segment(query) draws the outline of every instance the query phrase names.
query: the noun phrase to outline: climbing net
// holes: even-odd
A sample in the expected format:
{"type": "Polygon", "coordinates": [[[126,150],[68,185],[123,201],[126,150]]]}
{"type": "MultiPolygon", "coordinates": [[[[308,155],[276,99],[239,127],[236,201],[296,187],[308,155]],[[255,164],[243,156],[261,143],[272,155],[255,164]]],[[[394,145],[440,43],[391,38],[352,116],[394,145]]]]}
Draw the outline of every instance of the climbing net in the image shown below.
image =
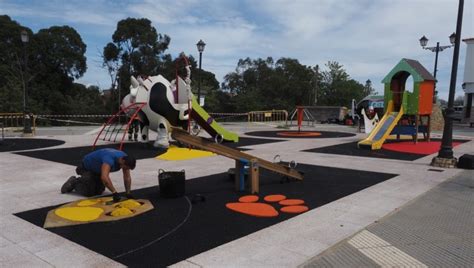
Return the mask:
{"type": "Polygon", "coordinates": [[[120,139],[119,149],[122,150],[124,140],[130,126],[134,120],[138,119],[138,113],[147,103],[133,103],[128,106],[121,108],[121,110],[111,117],[108,120],[102,127],[97,136],[93,144],[93,148],[94,150],[99,140],[113,142],[117,142],[118,139],[120,139]]]}

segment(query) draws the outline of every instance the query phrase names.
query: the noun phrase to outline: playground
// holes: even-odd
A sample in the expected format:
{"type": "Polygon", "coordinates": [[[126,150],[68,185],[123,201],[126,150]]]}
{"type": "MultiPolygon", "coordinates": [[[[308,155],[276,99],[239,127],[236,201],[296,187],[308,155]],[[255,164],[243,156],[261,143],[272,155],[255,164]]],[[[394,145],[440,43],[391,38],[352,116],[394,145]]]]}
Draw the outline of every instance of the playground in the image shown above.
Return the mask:
{"type": "Polygon", "coordinates": [[[0,78],[0,262],[2,267],[341,267],[474,267],[474,45],[472,17],[474,0],[444,1],[250,1],[70,1],[57,6],[57,2],[4,0],[0,17],[0,78]]]}
{"type": "MultiPolygon", "coordinates": [[[[0,159],[2,163],[2,245],[21,244],[29,250],[17,253],[23,257],[21,265],[37,265],[39,260],[56,267],[73,264],[67,256],[74,255],[74,262],[89,266],[226,266],[295,266],[322,262],[344,249],[334,245],[345,241],[349,243],[360,236],[375,236],[368,228],[403,208],[441,183],[446,183],[456,176],[469,176],[473,172],[451,167],[433,167],[429,165],[440,148],[441,134],[430,129],[434,79],[418,61],[402,59],[385,78],[384,113],[378,122],[368,120],[366,134],[355,125],[325,124],[304,121],[309,107],[296,107],[294,115],[296,124],[289,123],[286,111],[265,111],[249,114],[247,122],[218,122],[197,101],[190,89],[190,70],[186,57],[182,56],[187,75],[170,81],[160,75],[144,78],[132,76],[129,96],[125,96],[121,110],[97,127],[66,127],[62,132],[47,128],[35,128],[35,137],[15,137],[14,133],[2,139],[0,159]],[[137,167],[132,173],[132,190],[125,199],[117,200],[106,190],[104,194],[86,198],[75,191],[63,191],[63,183],[78,166],[84,168],[83,156],[103,148],[118,149],[135,158],[137,167]],[[415,79],[412,91],[406,90],[406,78],[411,75],[415,79]],[[136,126],[135,136],[129,131],[136,126]]],[[[472,152],[474,136],[455,134],[452,144],[456,158],[472,152]]],[[[448,255],[458,263],[466,262],[466,254],[448,250],[448,255]]],[[[113,181],[120,180],[118,174],[110,174],[113,181]]],[[[116,183],[119,193],[127,188],[116,183]]],[[[470,225],[469,219],[463,219],[462,225],[470,225]]]]}
{"type": "MultiPolygon", "coordinates": [[[[296,266],[305,262],[397,210],[442,182],[462,173],[461,169],[432,168],[428,165],[436,151],[424,148],[421,137],[416,151],[410,151],[410,145],[416,144],[412,139],[397,141],[395,137],[378,150],[361,149],[356,145],[367,136],[352,126],[317,124],[310,126],[303,124],[299,131],[322,134],[308,137],[281,135],[277,133],[298,133],[298,125],[285,129],[278,129],[270,122],[266,124],[245,123],[222,123],[221,127],[239,136],[238,142],[229,141],[218,144],[212,136],[201,132],[197,137],[183,132],[180,136],[174,133],[169,149],[158,149],[151,143],[102,141],[97,147],[120,147],[137,158],[137,167],[133,172],[132,192],[137,201],[146,200],[150,205],[147,210],[136,215],[104,220],[102,215],[99,221],[71,219],[59,221],[63,226],[45,225],[48,213],[64,207],[96,207],[97,198],[88,199],[75,194],[60,194],[59,188],[85,154],[92,150],[91,145],[102,128],[73,127],[55,136],[52,130],[38,128],[36,138],[7,137],[2,144],[1,160],[5,182],[2,188],[2,220],[4,243],[20,243],[49,263],[60,267],[71,262],[67,256],[73,252],[76,259],[85,265],[168,266],[175,264],[179,267],[185,265],[219,266],[231,263],[236,266],[259,265],[296,266]],[[166,171],[185,171],[185,193],[180,197],[166,198],[160,190],[158,182],[159,169],[166,171]],[[184,153],[204,148],[215,154],[191,157],[184,160],[171,160],[159,158],[175,147],[183,147],[184,153]],[[243,162],[240,168],[244,174],[229,174],[229,168],[239,169],[240,158],[254,159],[259,165],[257,188],[252,188],[254,174],[242,167],[252,161],[243,162]],[[298,180],[264,167],[266,162],[296,170],[303,178],[298,180]]],[[[472,152],[473,136],[455,136],[453,145],[456,157],[472,152]]],[[[37,264],[37,260],[28,253],[18,252],[30,265],[37,264]]],[[[439,142],[440,133],[431,133],[431,142],[439,142]]],[[[120,175],[112,174],[112,181],[120,181],[120,175]]],[[[123,186],[116,182],[119,191],[123,191],[123,186]]]]}

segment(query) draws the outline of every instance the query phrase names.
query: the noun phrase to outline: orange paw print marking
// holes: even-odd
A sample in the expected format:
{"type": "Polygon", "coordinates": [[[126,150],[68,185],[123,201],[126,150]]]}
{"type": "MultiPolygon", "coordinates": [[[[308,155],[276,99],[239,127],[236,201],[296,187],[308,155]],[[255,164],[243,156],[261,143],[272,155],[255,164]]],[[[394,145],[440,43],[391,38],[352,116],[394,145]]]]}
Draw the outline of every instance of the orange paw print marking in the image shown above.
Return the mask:
{"type": "Polygon", "coordinates": [[[268,195],[264,197],[264,200],[267,202],[272,203],[279,202],[287,198],[285,197],[287,196],[281,195],[268,195]]]}
{"type": "MultiPolygon", "coordinates": [[[[239,198],[239,202],[231,203],[227,203],[226,206],[228,209],[244,214],[257,217],[275,217],[279,215],[279,213],[272,205],[265,203],[258,203],[259,197],[255,195],[247,195],[239,198]]],[[[280,211],[286,213],[298,214],[309,210],[309,208],[304,205],[304,200],[296,199],[286,199],[286,196],[282,195],[268,195],[264,197],[264,201],[271,203],[277,203],[282,206],[280,211]]]]}
{"type": "Polygon", "coordinates": [[[259,197],[254,195],[246,195],[248,196],[243,196],[239,198],[239,202],[244,203],[253,203],[258,201],[259,197]]]}

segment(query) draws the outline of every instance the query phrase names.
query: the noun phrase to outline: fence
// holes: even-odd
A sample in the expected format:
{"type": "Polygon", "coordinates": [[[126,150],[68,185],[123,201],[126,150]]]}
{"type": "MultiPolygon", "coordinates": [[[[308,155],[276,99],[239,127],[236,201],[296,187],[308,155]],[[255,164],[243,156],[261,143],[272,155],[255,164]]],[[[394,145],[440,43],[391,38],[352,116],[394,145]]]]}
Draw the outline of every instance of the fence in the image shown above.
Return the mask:
{"type": "Polygon", "coordinates": [[[286,125],[288,118],[288,112],[285,110],[271,110],[267,111],[253,111],[248,113],[248,122],[251,123],[276,123],[280,122],[285,124],[286,125]]]}
{"type": "Polygon", "coordinates": [[[32,115],[31,115],[27,118],[26,119],[23,113],[0,113],[0,123],[2,127],[2,134],[4,130],[5,129],[13,131],[20,131],[24,126],[24,120],[31,120],[31,126],[34,134],[36,121],[36,117],[32,115]]]}
{"type": "MultiPolygon", "coordinates": [[[[106,114],[88,115],[78,115],[80,114],[75,115],[71,114],[59,115],[43,115],[41,114],[36,116],[37,125],[46,126],[69,126],[74,125],[72,126],[91,125],[101,125],[106,122],[108,118],[112,117],[113,115],[106,114]]],[[[123,120],[126,121],[125,117],[123,120]]]]}
{"type": "Polygon", "coordinates": [[[338,106],[301,106],[307,114],[305,114],[305,118],[307,115],[309,119],[310,120],[318,122],[323,122],[342,121],[344,118],[345,114],[347,114],[347,108],[338,106]]]}
{"type": "Polygon", "coordinates": [[[213,117],[216,121],[221,122],[244,122],[247,120],[248,114],[249,113],[209,113],[209,115],[213,117]]]}

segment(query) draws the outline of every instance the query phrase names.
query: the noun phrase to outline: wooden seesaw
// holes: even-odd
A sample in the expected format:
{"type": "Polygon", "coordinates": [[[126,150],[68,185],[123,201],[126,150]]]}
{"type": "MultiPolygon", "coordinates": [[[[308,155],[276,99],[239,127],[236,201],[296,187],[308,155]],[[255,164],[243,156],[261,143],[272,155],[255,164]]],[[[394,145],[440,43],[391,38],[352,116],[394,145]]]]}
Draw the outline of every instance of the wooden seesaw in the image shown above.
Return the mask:
{"type": "Polygon", "coordinates": [[[200,137],[190,135],[185,131],[179,128],[172,128],[172,132],[171,134],[172,138],[182,143],[197,147],[235,160],[235,184],[236,190],[240,191],[244,190],[244,166],[249,165],[250,190],[251,194],[259,192],[259,169],[260,167],[283,175],[292,178],[299,180],[303,180],[303,174],[300,172],[288,166],[277,163],[274,163],[239,151],[217,143],[214,143],[200,137]]]}

